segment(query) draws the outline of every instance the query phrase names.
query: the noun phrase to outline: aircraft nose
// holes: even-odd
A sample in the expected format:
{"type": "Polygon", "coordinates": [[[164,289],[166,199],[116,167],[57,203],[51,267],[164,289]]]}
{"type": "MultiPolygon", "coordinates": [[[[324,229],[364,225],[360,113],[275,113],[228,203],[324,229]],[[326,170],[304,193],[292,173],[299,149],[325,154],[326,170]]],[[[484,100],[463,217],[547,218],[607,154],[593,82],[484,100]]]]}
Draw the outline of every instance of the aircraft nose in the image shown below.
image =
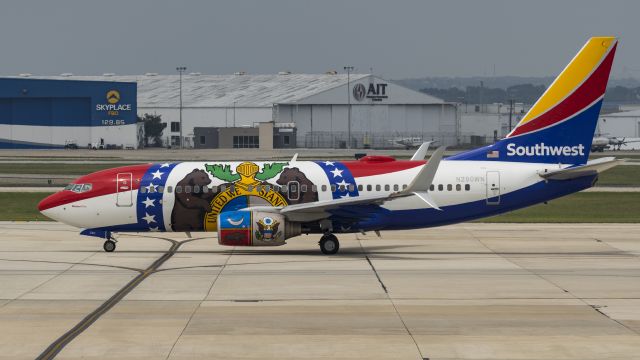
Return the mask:
{"type": "Polygon", "coordinates": [[[38,206],[38,210],[44,215],[56,221],[61,221],[62,209],[63,205],[67,203],[65,195],[60,192],[48,196],[39,202],[38,206]]]}

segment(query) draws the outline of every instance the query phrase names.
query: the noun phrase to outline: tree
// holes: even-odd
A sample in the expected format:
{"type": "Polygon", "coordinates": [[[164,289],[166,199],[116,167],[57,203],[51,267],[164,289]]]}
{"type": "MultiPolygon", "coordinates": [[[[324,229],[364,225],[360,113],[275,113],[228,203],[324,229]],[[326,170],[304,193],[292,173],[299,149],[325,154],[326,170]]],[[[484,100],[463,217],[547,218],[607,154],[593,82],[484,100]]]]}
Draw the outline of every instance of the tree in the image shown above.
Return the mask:
{"type": "Polygon", "coordinates": [[[162,134],[167,125],[166,123],[162,123],[161,116],[162,115],[150,114],[145,113],[143,117],[137,116],[138,122],[144,122],[145,138],[145,146],[163,147],[162,134]]]}

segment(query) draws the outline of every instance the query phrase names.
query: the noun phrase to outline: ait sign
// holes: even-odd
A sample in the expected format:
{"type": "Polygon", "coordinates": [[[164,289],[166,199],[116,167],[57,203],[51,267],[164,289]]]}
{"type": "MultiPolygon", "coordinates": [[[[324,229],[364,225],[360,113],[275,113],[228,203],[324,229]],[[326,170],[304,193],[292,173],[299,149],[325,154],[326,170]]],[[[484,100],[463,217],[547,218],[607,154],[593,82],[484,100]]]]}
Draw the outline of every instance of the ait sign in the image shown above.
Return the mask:
{"type": "Polygon", "coordinates": [[[357,83],[353,86],[352,93],[354,98],[358,101],[362,101],[366,98],[372,101],[381,101],[388,98],[387,92],[386,91],[388,83],[370,83],[367,88],[364,84],[357,83]]]}

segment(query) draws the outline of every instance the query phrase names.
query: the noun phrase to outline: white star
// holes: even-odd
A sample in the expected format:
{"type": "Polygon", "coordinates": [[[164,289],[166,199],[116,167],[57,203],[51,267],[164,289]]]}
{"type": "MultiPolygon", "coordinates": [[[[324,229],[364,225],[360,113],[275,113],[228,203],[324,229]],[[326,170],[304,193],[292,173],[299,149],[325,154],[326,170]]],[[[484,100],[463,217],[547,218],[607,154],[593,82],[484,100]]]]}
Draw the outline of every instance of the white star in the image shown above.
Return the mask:
{"type": "Polygon", "coordinates": [[[160,168],[168,167],[171,165],[168,163],[165,163],[161,164],[160,168]]]}
{"type": "Polygon", "coordinates": [[[323,163],[327,166],[334,166],[334,162],[330,161],[326,161],[323,163]]]}
{"type": "Polygon", "coordinates": [[[343,170],[340,170],[336,168],[335,169],[331,171],[329,171],[333,174],[334,178],[339,176],[342,177],[342,174],[343,170]]]}
{"type": "Polygon", "coordinates": [[[340,182],[335,184],[337,184],[339,186],[344,186],[344,187],[346,191],[347,186],[348,188],[349,183],[347,183],[344,179],[340,182]]]}
{"type": "Polygon", "coordinates": [[[157,227],[150,227],[149,230],[153,232],[158,232],[159,230],[159,228],[157,227]]]}
{"type": "Polygon", "coordinates": [[[142,218],[149,224],[153,222],[157,222],[155,220],[155,215],[151,215],[145,212],[146,216],[142,218]]]}
{"type": "Polygon", "coordinates": [[[147,199],[141,203],[145,204],[145,208],[148,208],[150,206],[155,206],[154,203],[155,200],[151,199],[148,196],[147,199]]]}
{"type": "Polygon", "coordinates": [[[164,174],[158,170],[155,171],[157,172],[152,173],[153,177],[153,179],[161,179],[161,176],[164,174]]]}
{"type": "Polygon", "coordinates": [[[149,185],[144,188],[146,188],[148,193],[155,192],[156,192],[156,187],[157,189],[158,185],[155,185],[151,183],[149,185]],[[153,189],[153,190],[150,189],[154,188],[153,189]]]}

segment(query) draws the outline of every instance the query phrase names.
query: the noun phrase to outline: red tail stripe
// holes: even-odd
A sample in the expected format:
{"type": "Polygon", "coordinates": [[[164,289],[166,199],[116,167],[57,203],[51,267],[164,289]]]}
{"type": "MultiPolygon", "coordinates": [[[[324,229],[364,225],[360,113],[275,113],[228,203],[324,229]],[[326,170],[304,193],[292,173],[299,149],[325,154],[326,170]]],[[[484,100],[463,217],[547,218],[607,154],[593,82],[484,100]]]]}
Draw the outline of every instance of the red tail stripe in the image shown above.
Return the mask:
{"type": "Polygon", "coordinates": [[[535,119],[517,127],[510,136],[511,137],[540,129],[561,121],[573,115],[579,111],[585,108],[597,99],[604,94],[617,45],[615,45],[605,59],[591,76],[567,98],[547,112],[535,119]]]}

